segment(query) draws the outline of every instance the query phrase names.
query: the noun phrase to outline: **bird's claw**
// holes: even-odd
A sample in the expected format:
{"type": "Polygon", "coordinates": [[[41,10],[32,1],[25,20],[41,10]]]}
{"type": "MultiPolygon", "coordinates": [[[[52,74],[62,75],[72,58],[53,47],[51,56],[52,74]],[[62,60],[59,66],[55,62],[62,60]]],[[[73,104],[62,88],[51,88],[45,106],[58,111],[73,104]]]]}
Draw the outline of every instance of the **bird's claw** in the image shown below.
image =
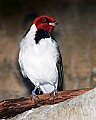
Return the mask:
{"type": "Polygon", "coordinates": [[[35,94],[35,90],[32,90],[31,101],[33,99],[36,105],[38,101],[40,101],[39,97],[37,97],[39,96],[35,94]]]}
{"type": "Polygon", "coordinates": [[[54,96],[54,97],[58,96],[58,91],[57,90],[53,90],[50,94],[50,96],[54,96]]]}
{"type": "Polygon", "coordinates": [[[51,99],[54,103],[55,98],[58,97],[58,92],[59,91],[55,90],[51,92],[50,95],[50,101],[51,99]]]}

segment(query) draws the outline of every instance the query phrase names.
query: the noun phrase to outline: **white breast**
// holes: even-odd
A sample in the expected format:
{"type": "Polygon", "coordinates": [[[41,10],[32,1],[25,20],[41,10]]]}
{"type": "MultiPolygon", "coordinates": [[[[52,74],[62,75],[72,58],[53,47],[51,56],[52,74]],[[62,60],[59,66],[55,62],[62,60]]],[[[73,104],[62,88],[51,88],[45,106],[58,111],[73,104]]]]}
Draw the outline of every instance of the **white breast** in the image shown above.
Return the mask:
{"type": "Polygon", "coordinates": [[[40,84],[41,88],[44,93],[52,92],[54,89],[53,82],[54,84],[55,82],[57,87],[58,78],[58,74],[56,65],[58,54],[56,47],[57,47],[56,42],[51,40],[51,38],[48,38],[40,40],[38,44],[35,44],[34,36],[35,38],[35,36],[31,34],[31,37],[26,36],[26,38],[22,40],[20,45],[21,45],[20,51],[19,54],[19,63],[21,67],[22,69],[23,67],[22,73],[26,76],[36,85],[38,83],[40,84]]]}

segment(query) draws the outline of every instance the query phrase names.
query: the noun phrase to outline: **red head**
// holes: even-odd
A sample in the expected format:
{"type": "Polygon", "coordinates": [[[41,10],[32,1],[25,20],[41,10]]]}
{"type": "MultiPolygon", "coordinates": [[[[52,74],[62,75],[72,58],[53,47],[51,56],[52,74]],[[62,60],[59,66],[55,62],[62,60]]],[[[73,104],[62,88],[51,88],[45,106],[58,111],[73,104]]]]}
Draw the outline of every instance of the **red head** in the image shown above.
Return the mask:
{"type": "Polygon", "coordinates": [[[57,26],[57,22],[52,18],[48,16],[40,16],[36,18],[33,23],[34,24],[36,25],[37,29],[42,29],[46,30],[51,33],[55,26],[56,24],[57,26]]]}

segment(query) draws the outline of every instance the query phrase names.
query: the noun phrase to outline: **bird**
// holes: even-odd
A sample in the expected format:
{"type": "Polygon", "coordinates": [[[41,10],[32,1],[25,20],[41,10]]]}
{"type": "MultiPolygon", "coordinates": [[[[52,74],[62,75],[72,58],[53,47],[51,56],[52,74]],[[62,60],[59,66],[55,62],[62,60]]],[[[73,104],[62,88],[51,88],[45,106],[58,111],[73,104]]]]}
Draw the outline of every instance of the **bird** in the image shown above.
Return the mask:
{"type": "Polygon", "coordinates": [[[64,75],[63,69],[62,58],[58,43],[52,35],[52,32],[56,25],[58,24],[55,19],[51,17],[46,15],[41,15],[43,16],[38,16],[33,22],[29,29],[23,37],[20,43],[19,51],[19,55],[18,60],[22,75],[26,78],[29,78],[31,82],[35,85],[35,87],[32,91],[32,95],[36,95],[36,91],[39,87],[43,93],[43,94],[50,93],[50,94],[52,93],[56,94],[58,90],[59,91],[63,90],[63,79],[64,75]]]}

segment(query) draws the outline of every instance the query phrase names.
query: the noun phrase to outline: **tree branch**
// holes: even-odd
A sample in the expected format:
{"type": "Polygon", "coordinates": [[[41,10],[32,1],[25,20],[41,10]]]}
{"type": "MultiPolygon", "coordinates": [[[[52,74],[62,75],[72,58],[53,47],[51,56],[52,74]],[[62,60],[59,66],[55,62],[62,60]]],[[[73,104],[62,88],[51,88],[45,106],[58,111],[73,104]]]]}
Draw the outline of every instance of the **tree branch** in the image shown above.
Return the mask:
{"type": "Polygon", "coordinates": [[[31,109],[31,108],[35,108],[46,105],[50,105],[65,101],[65,100],[70,99],[86,92],[87,91],[93,89],[91,88],[87,88],[89,89],[75,90],[66,90],[58,92],[58,96],[55,97],[51,96],[50,98],[50,94],[48,94],[38,95],[39,99],[36,97],[31,99],[31,95],[30,97],[24,97],[15,99],[11,99],[5,100],[0,102],[0,119],[5,118],[13,117],[14,116],[18,114],[31,109]]]}

